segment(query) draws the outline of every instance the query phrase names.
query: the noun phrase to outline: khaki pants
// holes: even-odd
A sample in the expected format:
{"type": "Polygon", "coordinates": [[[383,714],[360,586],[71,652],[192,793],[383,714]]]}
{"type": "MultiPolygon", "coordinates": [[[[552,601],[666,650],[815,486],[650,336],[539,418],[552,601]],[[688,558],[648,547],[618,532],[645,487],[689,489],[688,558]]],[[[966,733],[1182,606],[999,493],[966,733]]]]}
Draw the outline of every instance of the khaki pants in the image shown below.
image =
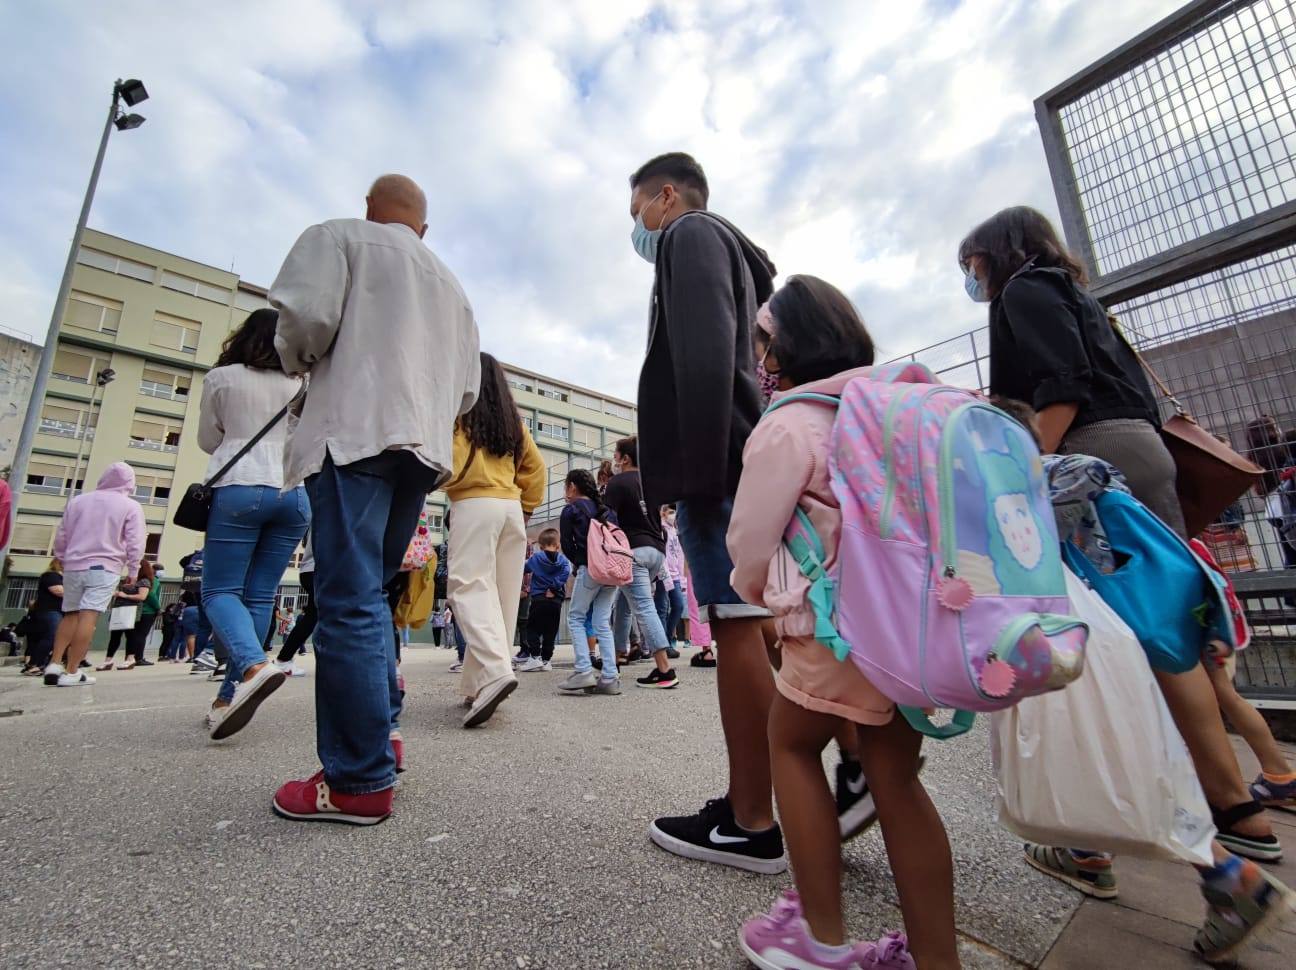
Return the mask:
{"type": "Polygon", "coordinates": [[[471,498],[452,503],[448,548],[448,595],[455,619],[466,641],[462,686],[464,697],[474,698],[485,686],[503,677],[513,677],[511,654],[524,569],[526,534],[519,501],[493,498],[471,498]]]}

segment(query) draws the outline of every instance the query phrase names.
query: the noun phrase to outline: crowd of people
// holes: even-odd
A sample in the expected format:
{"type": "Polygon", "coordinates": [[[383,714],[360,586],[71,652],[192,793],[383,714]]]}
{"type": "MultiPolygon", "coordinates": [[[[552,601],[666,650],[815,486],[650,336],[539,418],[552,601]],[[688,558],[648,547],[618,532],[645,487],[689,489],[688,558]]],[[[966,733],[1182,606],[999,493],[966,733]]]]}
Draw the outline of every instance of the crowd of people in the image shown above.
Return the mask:
{"type": "MultiPolygon", "coordinates": [[[[128,464],[112,464],[93,491],[70,501],[31,613],[31,668],[59,687],[94,683],[81,666],[99,615],[118,604],[136,610],[114,636],[103,671],[125,638],[126,668],[144,663],[143,643],[161,612],[165,656],[221,673],[205,724],[217,741],[238,734],[295,668],[296,653],[314,639],[318,769],[279,787],[272,808],[285,819],[374,825],[393,813],[396,774],[407,769],[400,719],[404,697],[391,599],[428,493],[440,487],[450,499],[446,542],[415,564],[425,572],[434,641],[457,649],[464,728],[484,725],[519,688],[519,674],[551,672],[564,614],[575,662],[559,691],[616,697],[625,665],[651,660],[637,687],[674,689],[686,614],[711,630],[691,665],[714,668],[727,760],[719,795],[694,812],[654,819],[647,836],[669,854],[772,876],[792,868],[794,887],[738,933],[743,953],[759,968],[957,968],[951,852],[940,815],[921,780],[923,734],[876,680],[837,652],[837,633],[824,621],[823,582],[847,556],[841,488],[831,475],[835,401],[874,371],[874,341],[852,301],[827,281],[799,274],[776,286],[773,260],[733,224],[708,210],[708,180],[696,160],[677,152],[650,160],[630,178],[633,249],[654,267],[647,348],[638,386],[639,434],[618,441],[609,467],[568,472],[560,521],[528,538],[529,519],[544,497],[547,472],[496,359],[482,351],[470,303],[451,271],[424,244],[426,199],[409,178],[383,175],[369,190],[365,219],[337,219],[308,228],[295,243],[270,291],[270,303],[233,332],[203,386],[199,443],[211,456],[207,535],[178,608],[159,609],[158,583],[143,557],[143,521],[128,464]],[[859,943],[845,937],[840,845],[879,823],[894,877],[906,931],[859,943]],[[293,553],[305,539],[307,607],[271,659],[276,589],[293,553]],[[786,539],[798,520],[817,535],[816,574],[786,539]],[[821,767],[825,747],[838,746],[835,789],[821,767]]],[[[1175,533],[1189,540],[1155,400],[1136,357],[1088,289],[1085,272],[1041,214],[1020,206],[997,213],[972,230],[955,251],[967,294],[990,311],[990,393],[1048,455],[1085,456],[1175,533]]],[[[1296,777],[1265,729],[1234,706],[1264,769],[1250,786],[1243,778],[1219,713],[1231,690],[1211,652],[1185,670],[1154,672],[1215,817],[1210,865],[1198,865],[1208,915],[1194,945],[1207,961],[1229,960],[1260,931],[1290,916],[1296,896],[1259,865],[1282,856],[1266,809],[1296,809],[1296,777]]],[[[1117,895],[1112,856],[1089,848],[1027,844],[1023,861],[1095,898],[1117,895]]],[[[1284,549],[1296,550],[1282,493],[1293,476],[1293,448],[1270,419],[1252,426],[1251,443],[1284,549]]],[[[1039,537],[1012,503],[979,511],[1001,519],[1018,558],[1040,557],[1039,537]]],[[[880,616],[904,608],[877,591],[869,605],[880,616]]]]}

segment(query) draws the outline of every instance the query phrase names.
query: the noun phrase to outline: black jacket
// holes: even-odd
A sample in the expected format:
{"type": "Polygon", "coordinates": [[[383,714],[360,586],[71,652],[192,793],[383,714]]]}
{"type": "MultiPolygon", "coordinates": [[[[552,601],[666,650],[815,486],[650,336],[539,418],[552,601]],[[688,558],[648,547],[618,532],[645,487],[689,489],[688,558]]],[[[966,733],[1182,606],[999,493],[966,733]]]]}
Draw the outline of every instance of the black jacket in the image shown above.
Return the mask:
{"type": "MultiPolygon", "coordinates": [[[[574,570],[587,565],[587,545],[590,520],[597,515],[597,508],[594,502],[587,498],[581,498],[575,502],[567,504],[563,509],[560,518],[560,535],[562,552],[571,562],[574,570]]],[[[611,524],[617,524],[617,517],[612,511],[606,510],[606,521],[611,524]]]]}
{"type": "Polygon", "coordinates": [[[752,341],[755,312],[772,294],[775,269],[767,255],[726,220],[701,210],[682,215],[667,228],[658,250],[646,357],[640,376],[638,395],[639,461],[645,497],[650,508],[685,498],[721,499],[734,495],[740,474],[742,449],[762,411],[752,341]]]}
{"type": "Polygon", "coordinates": [[[1012,277],[990,305],[990,393],[1024,401],[1038,410],[1058,403],[1075,403],[1079,407],[1071,428],[1111,419],[1145,419],[1159,428],[1160,423],[1156,403],[1146,377],[1131,348],[1114,330],[1101,304],[1059,268],[1032,268],[1012,277]]]}

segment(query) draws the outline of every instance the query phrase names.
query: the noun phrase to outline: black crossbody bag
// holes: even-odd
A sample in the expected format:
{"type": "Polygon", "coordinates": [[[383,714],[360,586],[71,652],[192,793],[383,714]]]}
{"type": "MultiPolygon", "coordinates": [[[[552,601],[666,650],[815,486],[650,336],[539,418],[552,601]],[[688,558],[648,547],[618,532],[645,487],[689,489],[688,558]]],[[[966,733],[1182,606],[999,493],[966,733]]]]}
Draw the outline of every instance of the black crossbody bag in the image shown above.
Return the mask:
{"type": "Polygon", "coordinates": [[[286,416],[293,402],[290,401],[238,451],[236,455],[204,483],[194,483],[188,487],[173,515],[173,523],[178,526],[198,532],[206,532],[213,502],[214,487],[250,450],[286,416]]]}

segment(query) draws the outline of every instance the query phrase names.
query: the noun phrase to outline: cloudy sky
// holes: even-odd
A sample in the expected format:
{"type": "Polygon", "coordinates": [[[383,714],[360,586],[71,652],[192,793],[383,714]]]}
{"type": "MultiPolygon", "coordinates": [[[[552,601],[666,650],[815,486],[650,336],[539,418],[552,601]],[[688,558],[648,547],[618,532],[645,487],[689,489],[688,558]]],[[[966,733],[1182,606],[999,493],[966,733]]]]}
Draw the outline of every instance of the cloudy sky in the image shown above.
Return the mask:
{"type": "Polygon", "coordinates": [[[712,205],[769,250],[782,272],[819,274],[851,293],[886,356],[899,354],[977,326],[984,317],[965,297],[952,254],[969,226],[1005,204],[1027,203],[1056,212],[1033,112],[1032,99],[1178,7],[1176,0],[683,0],[352,0],[259,0],[0,4],[0,32],[6,37],[4,151],[0,153],[0,324],[43,335],[114,78],[137,75],[149,85],[145,127],[113,137],[90,224],[94,227],[270,283],[287,248],[306,225],[331,217],[362,216],[366,185],[381,171],[402,171],[422,183],[430,200],[428,242],[459,275],[477,311],[485,348],[518,364],[632,399],[645,332],[651,270],[630,248],[627,175],[661,150],[687,149],[702,161],[712,184],[712,205]]]}

